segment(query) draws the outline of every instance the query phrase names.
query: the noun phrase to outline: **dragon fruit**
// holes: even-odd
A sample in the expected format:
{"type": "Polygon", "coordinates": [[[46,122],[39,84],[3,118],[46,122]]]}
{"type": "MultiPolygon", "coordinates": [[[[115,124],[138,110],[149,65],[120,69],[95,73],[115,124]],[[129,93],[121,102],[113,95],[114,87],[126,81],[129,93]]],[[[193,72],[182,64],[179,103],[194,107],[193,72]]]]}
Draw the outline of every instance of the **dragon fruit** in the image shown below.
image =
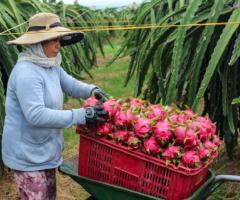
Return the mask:
{"type": "Polygon", "coordinates": [[[112,124],[110,123],[104,123],[106,124],[102,124],[97,127],[97,134],[101,136],[106,136],[113,132],[114,128],[112,124]]]}
{"type": "Polygon", "coordinates": [[[200,159],[198,155],[197,156],[196,152],[192,151],[187,151],[185,152],[184,153],[182,158],[182,162],[184,166],[192,168],[196,168],[200,167],[200,159]]]}
{"type": "Polygon", "coordinates": [[[130,98],[130,102],[129,103],[134,107],[139,107],[140,105],[140,107],[144,105],[144,101],[140,99],[132,98],[130,98]]]}
{"type": "Polygon", "coordinates": [[[146,152],[150,154],[155,155],[161,151],[161,149],[156,140],[155,141],[155,137],[151,136],[153,137],[151,137],[147,140],[144,142],[144,148],[146,152]]]}
{"type": "Polygon", "coordinates": [[[222,142],[221,141],[217,135],[213,135],[213,142],[216,146],[220,146],[222,142]]]}
{"type": "Polygon", "coordinates": [[[159,120],[163,120],[165,119],[167,114],[164,110],[163,108],[158,105],[154,105],[150,106],[151,111],[148,115],[147,118],[150,119],[157,118],[159,120]]]}
{"type": "Polygon", "coordinates": [[[175,128],[175,134],[176,140],[175,140],[177,145],[183,145],[185,143],[186,133],[186,129],[187,131],[186,127],[180,126],[179,126],[175,128]]]}
{"type": "Polygon", "coordinates": [[[181,114],[179,114],[177,120],[178,118],[178,123],[182,123],[182,124],[186,122],[188,119],[188,117],[183,113],[181,114]]]}
{"type": "Polygon", "coordinates": [[[177,124],[178,122],[178,114],[172,114],[174,115],[170,116],[170,120],[173,124],[177,124]]]}
{"type": "Polygon", "coordinates": [[[127,121],[128,124],[132,124],[136,122],[137,118],[137,116],[132,113],[131,109],[128,109],[126,113],[126,117],[127,121]]]}
{"type": "Polygon", "coordinates": [[[116,116],[114,115],[121,109],[120,105],[118,105],[115,99],[112,99],[103,103],[103,108],[108,112],[110,117],[116,116]]]}
{"type": "Polygon", "coordinates": [[[170,117],[170,121],[175,124],[181,123],[179,124],[181,124],[185,123],[188,119],[188,117],[183,113],[181,114],[174,114],[171,116],[170,117]]]}
{"type": "Polygon", "coordinates": [[[129,137],[129,132],[127,131],[121,130],[119,130],[113,133],[113,139],[117,141],[118,142],[123,142],[124,143],[125,141],[126,143],[129,137]]]}
{"type": "Polygon", "coordinates": [[[215,152],[217,150],[217,146],[212,142],[211,141],[207,141],[204,143],[204,147],[212,152],[215,152]]]}
{"type": "Polygon", "coordinates": [[[188,118],[186,119],[191,119],[197,114],[194,114],[192,110],[188,107],[187,107],[185,111],[184,110],[185,116],[188,118]]]}
{"type": "Polygon", "coordinates": [[[138,137],[134,136],[130,136],[128,139],[127,143],[130,148],[135,149],[135,150],[140,148],[141,142],[141,141],[138,137]]]}
{"type": "Polygon", "coordinates": [[[209,159],[211,155],[210,151],[207,149],[202,147],[200,148],[199,148],[198,152],[199,158],[203,161],[205,161],[209,159]]]}
{"type": "Polygon", "coordinates": [[[136,133],[136,135],[140,137],[140,138],[144,138],[148,136],[151,130],[151,128],[150,121],[147,119],[143,118],[139,118],[136,122],[134,126],[134,129],[136,133]]]}
{"type": "Polygon", "coordinates": [[[198,117],[197,120],[200,124],[200,135],[201,139],[203,142],[209,139],[210,139],[210,137],[216,133],[216,125],[212,123],[210,119],[205,117],[198,117]]]}
{"type": "Polygon", "coordinates": [[[135,114],[134,116],[129,108],[127,111],[121,111],[121,110],[116,113],[114,117],[115,121],[115,124],[118,125],[123,126],[127,126],[135,122],[137,118],[136,118],[135,114]]]}
{"type": "Polygon", "coordinates": [[[122,126],[127,125],[127,117],[125,112],[120,110],[120,111],[117,112],[114,117],[115,119],[115,124],[117,125],[121,125],[122,126]]]}
{"type": "Polygon", "coordinates": [[[204,142],[210,139],[210,135],[206,128],[205,127],[201,127],[199,133],[199,137],[202,142],[204,142]]]}
{"type": "Polygon", "coordinates": [[[93,97],[89,97],[85,102],[84,100],[83,107],[91,106],[95,106],[98,102],[98,100],[97,99],[93,97]]]}
{"type": "Polygon", "coordinates": [[[191,148],[197,145],[198,143],[198,138],[195,133],[192,129],[188,129],[187,131],[186,129],[185,143],[184,141],[185,145],[185,148],[191,148]]]}
{"type": "Polygon", "coordinates": [[[187,126],[189,128],[196,132],[199,131],[199,130],[201,127],[200,123],[195,121],[192,121],[188,123],[187,126]]]}
{"type": "Polygon", "coordinates": [[[167,121],[159,121],[156,125],[154,129],[155,136],[158,142],[162,142],[160,143],[164,144],[169,141],[172,137],[173,135],[171,131],[170,130],[170,123],[167,121]]]}
{"type": "MultiPolygon", "coordinates": [[[[85,125],[78,126],[77,132],[94,136],[99,135],[107,139],[111,137],[120,144],[126,146],[130,149],[137,151],[143,152],[156,157],[165,161],[167,165],[172,162],[173,166],[178,167],[182,165],[189,168],[196,168],[211,162],[215,155],[217,150],[221,144],[221,141],[216,134],[216,125],[207,117],[198,116],[187,106],[185,110],[181,110],[174,106],[163,106],[159,104],[155,105],[150,104],[149,102],[131,97],[131,98],[117,100],[113,99],[107,101],[103,103],[103,107],[109,114],[105,124],[85,125]]],[[[84,104],[84,106],[95,105],[99,103],[95,98],[91,97],[84,104]]]]}
{"type": "Polygon", "coordinates": [[[164,154],[162,154],[165,160],[169,160],[170,161],[175,160],[180,157],[180,150],[179,146],[170,146],[162,153],[164,154]]]}

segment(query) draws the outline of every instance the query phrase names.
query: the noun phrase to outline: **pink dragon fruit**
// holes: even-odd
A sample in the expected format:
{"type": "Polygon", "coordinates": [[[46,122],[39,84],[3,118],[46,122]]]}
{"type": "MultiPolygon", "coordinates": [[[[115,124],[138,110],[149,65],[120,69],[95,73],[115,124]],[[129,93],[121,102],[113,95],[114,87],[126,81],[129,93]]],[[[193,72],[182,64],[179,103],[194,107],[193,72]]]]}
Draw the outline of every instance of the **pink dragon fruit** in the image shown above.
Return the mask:
{"type": "Polygon", "coordinates": [[[178,121],[178,123],[182,123],[182,124],[186,122],[188,119],[188,117],[184,114],[179,114],[177,119],[178,121]]]}
{"type": "Polygon", "coordinates": [[[199,137],[202,142],[204,142],[210,139],[210,135],[207,129],[208,128],[202,127],[200,128],[199,137]]]}
{"type": "Polygon", "coordinates": [[[149,135],[149,134],[151,130],[151,126],[149,120],[144,118],[139,118],[136,122],[134,126],[135,131],[137,136],[141,137],[139,138],[144,138],[149,135]]]}
{"type": "Polygon", "coordinates": [[[129,131],[129,136],[136,136],[136,135],[134,131],[129,131]]]}
{"type": "Polygon", "coordinates": [[[104,109],[108,112],[110,117],[113,117],[120,109],[121,108],[120,105],[118,105],[115,99],[110,99],[112,100],[109,100],[103,103],[103,105],[104,109]]]}
{"type": "Polygon", "coordinates": [[[210,158],[211,154],[209,150],[203,147],[201,147],[200,149],[199,147],[198,153],[199,157],[202,161],[206,161],[210,158]]]}
{"type": "Polygon", "coordinates": [[[93,97],[89,97],[88,99],[84,101],[83,106],[84,107],[91,106],[95,106],[98,102],[98,100],[97,99],[93,97]]]}
{"type": "MultiPolygon", "coordinates": [[[[216,125],[207,117],[202,117],[197,115],[188,107],[183,111],[179,110],[176,106],[168,106],[164,107],[160,105],[151,105],[149,102],[134,98],[117,100],[112,99],[102,104],[104,108],[109,114],[109,118],[105,124],[96,124],[96,126],[79,126],[77,132],[94,136],[97,134],[107,138],[111,137],[121,144],[129,147],[130,149],[142,151],[151,155],[159,157],[166,161],[166,164],[173,163],[176,168],[179,164],[191,168],[195,168],[205,164],[215,155],[217,149],[222,142],[216,134],[216,125]],[[186,152],[182,155],[180,152],[186,152]]],[[[98,104],[98,101],[92,97],[87,100],[83,105],[94,105],[98,104]]]]}
{"type": "Polygon", "coordinates": [[[174,114],[170,116],[170,121],[175,124],[181,123],[181,124],[185,123],[188,119],[188,118],[184,113],[180,113],[178,114],[174,114]]]}
{"type": "Polygon", "coordinates": [[[127,122],[128,124],[135,123],[138,118],[137,117],[137,116],[132,113],[131,109],[128,109],[126,113],[127,122]]]}
{"type": "Polygon", "coordinates": [[[158,142],[162,142],[160,143],[164,144],[170,140],[172,138],[173,134],[170,130],[170,124],[169,122],[165,120],[166,121],[159,121],[156,125],[154,129],[155,136],[158,142]]]}
{"type": "Polygon", "coordinates": [[[170,146],[163,152],[163,156],[165,160],[169,160],[170,161],[175,160],[180,157],[180,150],[179,146],[170,146]]]}
{"type": "Polygon", "coordinates": [[[132,98],[131,96],[130,101],[129,103],[133,106],[135,107],[139,107],[140,105],[140,107],[144,105],[144,101],[140,99],[132,98]]]}
{"type": "Polygon", "coordinates": [[[208,139],[213,135],[216,133],[216,125],[212,123],[210,119],[205,117],[198,117],[197,120],[200,124],[201,129],[200,130],[200,134],[202,137],[202,141],[204,141],[208,139]]]}
{"type": "Polygon", "coordinates": [[[192,151],[187,151],[183,154],[182,161],[183,165],[190,168],[195,168],[200,167],[200,159],[198,155],[197,156],[196,152],[192,151]]]}
{"type": "Polygon", "coordinates": [[[186,133],[186,129],[187,131],[186,127],[180,126],[179,126],[175,128],[175,135],[176,139],[175,140],[177,145],[183,145],[185,143],[186,133]]]}
{"type": "Polygon", "coordinates": [[[184,141],[185,145],[185,148],[191,148],[197,145],[198,143],[198,138],[194,131],[192,129],[188,129],[187,131],[186,129],[185,143],[184,141]]]}
{"type": "Polygon", "coordinates": [[[117,141],[118,142],[127,142],[127,141],[129,137],[129,132],[127,131],[121,130],[119,130],[113,133],[113,139],[117,141]]]}
{"type": "Polygon", "coordinates": [[[221,142],[220,138],[216,135],[213,135],[213,142],[216,146],[220,146],[222,142],[221,142]]]}
{"type": "Polygon", "coordinates": [[[147,118],[149,119],[158,118],[158,120],[163,120],[165,119],[167,114],[164,110],[163,108],[158,105],[152,105],[151,107],[150,105],[151,111],[148,115],[147,118]]]}
{"type": "Polygon", "coordinates": [[[114,128],[112,124],[110,123],[104,123],[106,124],[102,124],[97,127],[97,134],[102,136],[106,136],[111,133],[113,132],[114,128]]]}
{"type": "Polygon", "coordinates": [[[170,116],[170,120],[173,124],[177,124],[178,122],[178,114],[172,114],[174,115],[170,116]]]}
{"type": "Polygon", "coordinates": [[[193,122],[189,122],[187,126],[189,128],[196,132],[199,131],[199,130],[201,127],[200,123],[196,121],[191,121],[193,122]]]}
{"type": "Polygon", "coordinates": [[[204,143],[204,147],[212,152],[215,152],[217,150],[217,146],[212,142],[211,141],[207,141],[204,143]]]}
{"type": "Polygon", "coordinates": [[[197,114],[194,114],[192,110],[188,107],[187,107],[185,111],[184,110],[185,115],[187,118],[188,119],[194,118],[193,117],[197,114]]]}
{"type": "Polygon", "coordinates": [[[127,143],[128,145],[131,149],[135,149],[135,150],[140,148],[141,143],[141,139],[140,141],[136,136],[130,136],[128,139],[127,143]]]}
{"type": "Polygon", "coordinates": [[[127,125],[127,117],[125,112],[120,110],[115,114],[114,119],[116,125],[124,126],[127,125]]]}
{"type": "Polygon", "coordinates": [[[155,155],[161,151],[161,149],[158,144],[156,140],[155,141],[155,137],[151,136],[153,137],[151,137],[147,140],[144,142],[144,148],[147,153],[155,155]]]}

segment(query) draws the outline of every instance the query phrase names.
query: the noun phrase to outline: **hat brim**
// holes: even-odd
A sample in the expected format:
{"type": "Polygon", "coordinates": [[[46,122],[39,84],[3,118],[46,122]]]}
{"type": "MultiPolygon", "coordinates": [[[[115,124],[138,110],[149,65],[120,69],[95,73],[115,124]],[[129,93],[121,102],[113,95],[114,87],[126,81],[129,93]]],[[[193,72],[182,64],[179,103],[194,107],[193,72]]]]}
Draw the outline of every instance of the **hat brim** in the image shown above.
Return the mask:
{"type": "Polygon", "coordinates": [[[84,33],[82,32],[76,31],[63,27],[56,27],[48,30],[34,31],[30,31],[25,33],[16,39],[14,40],[8,41],[7,44],[24,45],[34,44],[39,43],[44,41],[49,40],[56,38],[60,38],[60,40],[61,46],[65,46],[69,45],[74,44],[80,41],[84,38],[84,33]]]}

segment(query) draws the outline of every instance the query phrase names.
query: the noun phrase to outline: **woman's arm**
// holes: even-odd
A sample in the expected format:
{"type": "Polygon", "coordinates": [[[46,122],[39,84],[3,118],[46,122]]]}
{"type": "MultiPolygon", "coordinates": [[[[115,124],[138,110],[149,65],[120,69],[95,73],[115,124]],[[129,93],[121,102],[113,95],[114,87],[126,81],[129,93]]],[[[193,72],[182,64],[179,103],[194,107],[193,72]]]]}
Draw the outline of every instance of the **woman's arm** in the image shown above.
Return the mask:
{"type": "Polygon", "coordinates": [[[60,128],[66,128],[76,124],[86,124],[85,117],[85,110],[84,108],[68,110],[57,110],[51,109],[46,107],[44,103],[44,89],[43,80],[41,76],[35,72],[29,71],[31,72],[22,73],[18,74],[16,78],[16,92],[17,98],[19,102],[24,115],[30,125],[39,127],[60,128]]]}
{"type": "Polygon", "coordinates": [[[86,99],[91,95],[91,91],[95,88],[96,88],[96,86],[92,84],[82,83],[84,82],[79,81],[68,74],[64,71],[62,67],[59,67],[60,75],[60,80],[61,86],[64,92],[70,96],[77,98],[81,98],[86,99]]]}

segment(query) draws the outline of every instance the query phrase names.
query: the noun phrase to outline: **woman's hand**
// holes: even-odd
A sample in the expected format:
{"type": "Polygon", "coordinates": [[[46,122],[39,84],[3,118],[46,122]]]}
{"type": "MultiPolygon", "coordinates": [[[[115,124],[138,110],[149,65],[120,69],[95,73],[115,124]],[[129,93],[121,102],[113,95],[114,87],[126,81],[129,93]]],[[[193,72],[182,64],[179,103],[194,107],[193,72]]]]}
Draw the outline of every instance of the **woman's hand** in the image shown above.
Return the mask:
{"type": "Polygon", "coordinates": [[[94,97],[103,103],[107,101],[108,99],[108,95],[99,88],[98,89],[97,87],[93,89],[91,93],[94,97]]]}
{"type": "Polygon", "coordinates": [[[86,124],[92,124],[98,122],[104,123],[107,120],[104,118],[108,116],[108,112],[104,110],[104,109],[101,105],[97,105],[95,106],[89,106],[85,108],[85,112],[86,124]]]}

